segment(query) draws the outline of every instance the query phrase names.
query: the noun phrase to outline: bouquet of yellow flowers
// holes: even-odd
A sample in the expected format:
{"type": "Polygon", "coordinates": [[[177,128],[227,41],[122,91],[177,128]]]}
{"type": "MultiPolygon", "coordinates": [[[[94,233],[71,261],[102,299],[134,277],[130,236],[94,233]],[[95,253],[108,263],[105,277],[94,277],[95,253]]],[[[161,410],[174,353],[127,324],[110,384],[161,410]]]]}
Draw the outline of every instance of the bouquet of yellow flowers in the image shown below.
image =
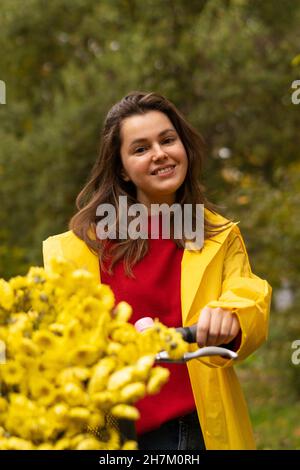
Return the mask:
{"type": "Polygon", "coordinates": [[[115,306],[114,296],[109,286],[102,284],[88,271],[74,268],[72,264],[61,258],[53,258],[49,272],[39,267],[32,267],[26,276],[17,276],[7,281],[0,279],[0,343],[5,346],[5,360],[0,366],[0,450],[35,449],[61,450],[66,449],[90,450],[95,449],[137,449],[135,441],[122,439],[117,423],[119,419],[138,420],[139,413],[134,403],[148,394],[155,394],[168,379],[168,369],[160,367],[152,367],[157,353],[163,349],[174,359],[181,357],[187,350],[188,346],[177,332],[155,321],[154,326],[140,333],[128,321],[132,312],[131,307],[124,301],[115,306]]]}

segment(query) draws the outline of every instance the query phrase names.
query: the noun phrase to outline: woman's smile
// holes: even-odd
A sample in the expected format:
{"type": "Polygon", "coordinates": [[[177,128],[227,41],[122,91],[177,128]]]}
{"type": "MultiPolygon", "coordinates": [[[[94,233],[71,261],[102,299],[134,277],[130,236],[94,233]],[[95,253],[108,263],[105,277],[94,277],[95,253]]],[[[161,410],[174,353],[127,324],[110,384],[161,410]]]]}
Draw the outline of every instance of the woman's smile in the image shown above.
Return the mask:
{"type": "Polygon", "coordinates": [[[176,165],[169,165],[167,166],[161,167],[156,170],[154,170],[151,174],[155,176],[164,177],[169,177],[174,175],[175,171],[176,165]]]}

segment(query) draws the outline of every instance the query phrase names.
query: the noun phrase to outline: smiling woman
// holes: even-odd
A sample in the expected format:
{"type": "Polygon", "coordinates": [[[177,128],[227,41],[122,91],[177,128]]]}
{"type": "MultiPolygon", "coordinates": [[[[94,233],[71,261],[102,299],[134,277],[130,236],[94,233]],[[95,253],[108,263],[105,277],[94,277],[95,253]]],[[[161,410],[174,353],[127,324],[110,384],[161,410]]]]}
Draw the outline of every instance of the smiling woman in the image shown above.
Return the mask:
{"type": "MultiPolygon", "coordinates": [[[[133,277],[133,268],[145,255],[148,249],[148,240],[116,238],[109,253],[107,244],[98,241],[95,235],[98,221],[97,208],[106,204],[112,204],[116,211],[116,221],[112,220],[111,231],[122,216],[122,209],[119,204],[120,196],[127,196],[129,208],[134,204],[143,202],[149,209],[149,203],[169,203],[176,202],[182,206],[192,204],[192,225],[195,231],[197,223],[197,204],[203,204],[207,210],[204,215],[204,238],[208,239],[225,230],[231,222],[225,219],[211,218],[208,214],[216,214],[216,206],[209,202],[205,196],[203,187],[201,183],[204,154],[204,142],[201,136],[188,122],[170,101],[156,93],[132,92],[111,108],[106,118],[102,132],[99,156],[92,170],[90,179],[78,196],[76,202],[78,211],[71,219],[69,227],[99,257],[101,269],[112,274],[112,269],[119,260],[124,259],[125,274],[133,277]],[[170,173],[164,173],[170,165],[175,167],[170,173]]],[[[183,235],[182,239],[174,239],[177,248],[184,248],[189,241],[183,235]]],[[[174,232],[173,221],[171,232],[174,232]]]]}

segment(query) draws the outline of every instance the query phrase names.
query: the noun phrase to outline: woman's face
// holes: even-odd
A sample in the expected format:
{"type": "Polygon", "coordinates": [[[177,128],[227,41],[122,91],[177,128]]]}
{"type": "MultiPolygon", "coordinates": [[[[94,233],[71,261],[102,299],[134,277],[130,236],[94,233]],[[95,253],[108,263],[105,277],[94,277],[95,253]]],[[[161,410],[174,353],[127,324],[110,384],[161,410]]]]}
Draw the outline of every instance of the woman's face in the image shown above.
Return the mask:
{"type": "Polygon", "coordinates": [[[149,208],[152,203],[166,203],[170,205],[175,201],[175,194],[184,181],[187,173],[188,165],[188,158],[183,144],[173,125],[167,116],[163,113],[159,111],[150,111],[142,115],[137,114],[129,117],[123,120],[121,126],[121,158],[123,166],[122,175],[125,181],[132,181],[136,187],[137,191],[137,198],[139,202],[144,204],[149,208]]]}

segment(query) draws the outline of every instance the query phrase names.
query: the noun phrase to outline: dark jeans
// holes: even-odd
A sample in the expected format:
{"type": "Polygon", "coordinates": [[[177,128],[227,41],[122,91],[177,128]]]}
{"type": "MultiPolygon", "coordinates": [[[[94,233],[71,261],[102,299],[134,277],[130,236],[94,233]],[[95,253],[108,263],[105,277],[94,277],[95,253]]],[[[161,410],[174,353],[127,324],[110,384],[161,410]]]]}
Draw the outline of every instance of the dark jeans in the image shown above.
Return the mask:
{"type": "Polygon", "coordinates": [[[196,410],[194,412],[179,418],[171,420],[163,424],[159,429],[148,432],[138,436],[138,448],[141,450],[205,450],[205,445],[196,410]]]}

